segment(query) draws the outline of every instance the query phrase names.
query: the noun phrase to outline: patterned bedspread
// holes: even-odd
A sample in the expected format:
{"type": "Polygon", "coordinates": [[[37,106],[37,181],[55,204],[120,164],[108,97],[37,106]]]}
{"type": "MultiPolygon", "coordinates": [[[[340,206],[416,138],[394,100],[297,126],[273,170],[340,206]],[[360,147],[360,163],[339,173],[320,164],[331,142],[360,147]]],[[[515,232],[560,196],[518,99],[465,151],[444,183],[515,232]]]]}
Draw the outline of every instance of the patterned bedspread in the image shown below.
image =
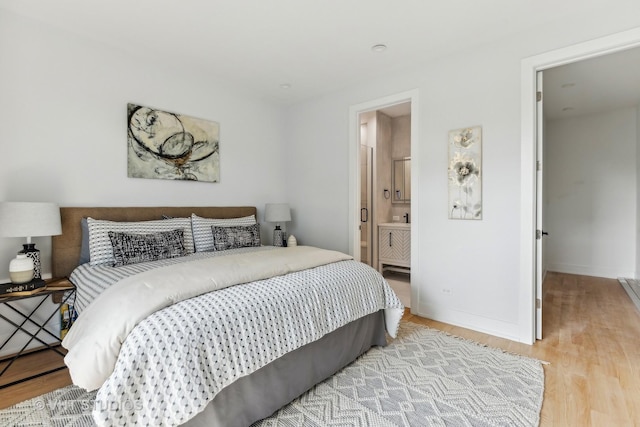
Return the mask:
{"type": "MultiPolygon", "coordinates": [[[[392,324],[390,333],[394,335],[404,307],[384,279],[373,268],[352,260],[339,262],[251,283],[229,287],[183,301],[154,313],[137,325],[122,344],[114,372],[99,390],[93,413],[97,425],[178,425],[187,421],[203,410],[219,391],[240,377],[248,375],[288,352],[314,341],[348,323],[368,314],[385,309],[392,324]]],[[[207,256],[221,256],[213,252],[207,256]]]]}

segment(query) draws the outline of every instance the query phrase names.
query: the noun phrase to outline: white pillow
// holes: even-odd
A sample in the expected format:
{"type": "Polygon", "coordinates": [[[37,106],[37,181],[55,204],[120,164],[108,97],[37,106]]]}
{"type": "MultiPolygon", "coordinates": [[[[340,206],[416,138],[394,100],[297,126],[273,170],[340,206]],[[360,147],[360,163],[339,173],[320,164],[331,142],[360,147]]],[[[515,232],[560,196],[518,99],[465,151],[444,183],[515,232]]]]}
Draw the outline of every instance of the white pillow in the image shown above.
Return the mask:
{"type": "Polygon", "coordinates": [[[87,220],[89,235],[90,264],[93,266],[105,264],[113,264],[115,260],[113,253],[112,244],[108,234],[109,231],[139,234],[149,234],[164,231],[169,231],[177,229],[182,229],[184,233],[184,242],[186,253],[190,254],[194,252],[193,238],[190,218],[176,218],[150,221],[130,222],[120,222],[104,220],[97,220],[89,217],[87,220]]]}
{"type": "Polygon", "coordinates": [[[196,252],[211,251],[215,250],[214,239],[212,230],[212,226],[224,227],[239,226],[249,226],[257,223],[255,215],[253,215],[237,218],[216,219],[214,218],[202,218],[192,213],[191,220],[193,239],[196,252]]]}

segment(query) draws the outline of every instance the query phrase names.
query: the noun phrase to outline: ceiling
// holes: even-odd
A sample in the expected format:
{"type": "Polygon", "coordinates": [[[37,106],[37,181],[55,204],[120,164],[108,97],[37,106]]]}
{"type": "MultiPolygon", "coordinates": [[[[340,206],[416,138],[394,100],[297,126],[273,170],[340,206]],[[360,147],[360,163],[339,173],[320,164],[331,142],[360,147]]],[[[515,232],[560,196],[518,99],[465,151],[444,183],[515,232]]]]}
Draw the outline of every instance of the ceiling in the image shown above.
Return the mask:
{"type": "Polygon", "coordinates": [[[386,107],[377,110],[380,111],[391,117],[398,117],[407,115],[411,114],[411,102],[403,102],[405,103],[396,104],[386,107]]]}
{"type": "Polygon", "coordinates": [[[99,1],[77,0],[0,0],[0,7],[107,45],[124,52],[176,67],[188,66],[239,86],[272,101],[288,104],[342,89],[367,77],[380,76],[471,47],[483,44],[557,20],[573,18],[581,11],[611,7],[608,0],[482,0],[427,1],[423,0],[286,0],[119,0],[99,1]],[[370,48],[377,44],[387,45],[385,52],[375,52],[370,48]]]}
{"type": "Polygon", "coordinates": [[[569,64],[544,71],[543,76],[543,96],[545,117],[550,120],[559,119],[601,112],[619,108],[636,106],[640,105],[640,47],[569,64]]]}

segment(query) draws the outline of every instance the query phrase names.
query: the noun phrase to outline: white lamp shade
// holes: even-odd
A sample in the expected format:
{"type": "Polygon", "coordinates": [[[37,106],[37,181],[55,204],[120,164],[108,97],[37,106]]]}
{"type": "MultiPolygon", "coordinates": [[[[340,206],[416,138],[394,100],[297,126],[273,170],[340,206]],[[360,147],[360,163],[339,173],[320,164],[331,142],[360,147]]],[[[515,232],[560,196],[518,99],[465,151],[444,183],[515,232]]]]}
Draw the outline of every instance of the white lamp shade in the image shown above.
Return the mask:
{"type": "Polygon", "coordinates": [[[269,203],[265,205],[265,221],[275,223],[286,222],[291,221],[291,217],[289,205],[286,203],[269,203]]]}
{"type": "Polygon", "coordinates": [[[61,227],[60,210],[58,205],[54,203],[28,202],[0,202],[0,236],[7,237],[25,237],[46,236],[61,235],[61,227]]]}

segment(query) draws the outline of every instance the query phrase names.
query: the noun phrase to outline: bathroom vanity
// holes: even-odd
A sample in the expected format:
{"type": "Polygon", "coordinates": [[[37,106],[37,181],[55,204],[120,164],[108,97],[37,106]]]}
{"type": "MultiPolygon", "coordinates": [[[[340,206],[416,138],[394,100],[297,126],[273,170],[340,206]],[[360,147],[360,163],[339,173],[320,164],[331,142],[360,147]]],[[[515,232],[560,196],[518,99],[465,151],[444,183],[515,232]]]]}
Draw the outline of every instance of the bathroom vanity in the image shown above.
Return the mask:
{"type": "Polygon", "coordinates": [[[378,225],[378,269],[380,273],[387,271],[393,271],[406,273],[410,273],[411,249],[411,224],[407,223],[383,223],[378,225]]]}

